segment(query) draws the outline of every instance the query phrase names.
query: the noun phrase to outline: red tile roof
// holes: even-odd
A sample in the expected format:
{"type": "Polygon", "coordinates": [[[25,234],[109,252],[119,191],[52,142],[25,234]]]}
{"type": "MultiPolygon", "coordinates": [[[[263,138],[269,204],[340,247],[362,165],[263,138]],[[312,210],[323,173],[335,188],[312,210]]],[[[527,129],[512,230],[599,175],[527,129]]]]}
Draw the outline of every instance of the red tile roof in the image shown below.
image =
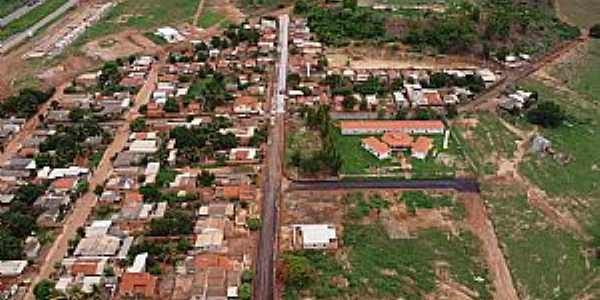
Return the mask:
{"type": "Polygon", "coordinates": [[[69,190],[74,189],[78,181],[78,178],[74,177],[66,177],[55,180],[53,183],[52,181],[52,186],[54,189],[65,190],[69,190]]]}
{"type": "Polygon", "coordinates": [[[381,129],[383,128],[388,129],[411,129],[415,128],[422,129],[441,129],[445,128],[443,122],[439,120],[351,120],[347,121],[340,121],[340,128],[345,129],[381,129]]]}
{"type": "Polygon", "coordinates": [[[387,132],[382,136],[382,141],[391,147],[402,148],[410,148],[413,141],[413,138],[409,135],[405,133],[399,132],[387,132]]]}
{"type": "Polygon", "coordinates": [[[156,290],[158,278],[148,273],[124,273],[121,280],[119,291],[119,296],[134,295],[142,295],[149,298],[154,298],[156,294],[156,290]]]}
{"type": "Polygon", "coordinates": [[[418,137],[412,146],[412,151],[415,152],[422,153],[426,153],[430,150],[433,145],[433,139],[426,137],[418,137]]]}
{"type": "Polygon", "coordinates": [[[362,139],[362,143],[367,146],[374,151],[382,155],[389,152],[391,150],[389,146],[378,139],[374,137],[370,137],[362,139]]]}

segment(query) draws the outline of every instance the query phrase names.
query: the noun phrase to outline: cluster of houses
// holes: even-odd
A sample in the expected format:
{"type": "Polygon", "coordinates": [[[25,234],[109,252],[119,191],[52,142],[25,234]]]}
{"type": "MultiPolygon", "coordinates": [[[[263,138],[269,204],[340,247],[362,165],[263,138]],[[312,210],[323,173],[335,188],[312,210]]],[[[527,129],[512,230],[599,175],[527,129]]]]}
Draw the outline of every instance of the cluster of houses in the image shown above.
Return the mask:
{"type": "Polygon", "coordinates": [[[439,70],[417,69],[375,68],[327,67],[326,59],[323,55],[324,47],[311,32],[305,19],[295,19],[290,25],[290,38],[292,46],[290,60],[290,73],[299,75],[300,81],[297,86],[292,86],[288,92],[288,102],[291,104],[312,106],[318,104],[330,105],[333,112],[348,112],[375,111],[379,108],[383,108],[388,112],[393,112],[401,108],[418,108],[423,107],[442,108],[449,105],[455,105],[461,102],[470,100],[477,92],[466,87],[455,86],[436,88],[428,87],[431,77],[435,73],[443,73],[449,77],[456,78],[463,81],[467,78],[478,78],[483,87],[489,86],[501,79],[501,75],[486,68],[443,69],[439,70]],[[362,94],[354,92],[350,95],[355,101],[354,107],[349,109],[342,104],[348,95],[335,95],[331,87],[324,80],[329,76],[337,76],[349,82],[352,86],[366,83],[374,79],[384,86],[392,86],[393,82],[400,80],[402,84],[396,88],[392,87],[389,93],[362,94]],[[367,105],[360,105],[361,101],[367,105]]]}
{"type": "Polygon", "coordinates": [[[511,112],[517,112],[521,111],[526,108],[532,103],[537,100],[537,95],[533,92],[518,89],[513,92],[510,92],[503,95],[498,99],[498,107],[504,110],[511,112]]]}
{"type": "MultiPolygon", "coordinates": [[[[80,76],[75,80],[75,84],[66,88],[50,103],[49,108],[40,118],[43,122],[34,130],[26,135],[25,140],[20,143],[15,155],[0,164],[0,211],[7,212],[11,210],[16,201],[23,201],[21,189],[28,187],[41,190],[40,195],[30,203],[25,203],[35,220],[36,226],[43,231],[59,231],[74,202],[86,192],[87,184],[96,166],[91,156],[101,157],[111,138],[107,138],[123,121],[123,115],[130,107],[132,90],[123,91],[106,94],[99,92],[98,79],[102,72],[95,72],[80,76]],[[75,155],[72,161],[65,161],[64,152],[57,151],[55,147],[66,147],[62,144],[65,139],[74,139],[74,133],[67,130],[80,125],[80,113],[95,118],[100,131],[93,133],[80,129],[77,134],[88,134],[79,145],[84,152],[75,155]],[[60,161],[57,167],[56,161],[60,161]]],[[[0,269],[5,268],[0,275],[0,285],[3,295],[13,295],[18,292],[20,283],[28,276],[28,270],[33,270],[44,259],[39,255],[47,245],[42,245],[37,235],[41,231],[37,230],[23,241],[23,254],[20,260],[0,262],[0,269]]],[[[93,233],[76,252],[82,256],[93,256],[93,251],[111,251],[119,242],[112,238],[93,233]]],[[[139,68],[139,59],[132,64],[121,68],[125,78],[134,73],[143,77],[147,75],[143,68],[139,68]]],[[[18,124],[25,123],[12,118],[4,128],[13,135],[19,131],[18,124]]],[[[85,281],[84,286],[88,291],[95,282],[85,281]]]]}

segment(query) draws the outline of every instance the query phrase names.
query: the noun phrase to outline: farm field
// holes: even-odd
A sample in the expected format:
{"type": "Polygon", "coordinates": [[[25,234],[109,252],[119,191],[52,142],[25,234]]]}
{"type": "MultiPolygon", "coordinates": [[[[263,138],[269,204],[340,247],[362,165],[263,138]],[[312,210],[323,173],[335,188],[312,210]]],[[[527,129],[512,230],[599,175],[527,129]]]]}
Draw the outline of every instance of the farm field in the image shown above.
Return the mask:
{"type": "Polygon", "coordinates": [[[22,6],[26,1],[27,0],[0,0],[0,17],[3,17],[10,14],[11,13],[22,6]]]}
{"type": "Polygon", "coordinates": [[[36,23],[41,20],[48,15],[56,10],[68,1],[66,0],[47,0],[47,1],[33,9],[28,13],[20,18],[12,22],[5,27],[0,30],[0,40],[5,39],[17,33],[23,32],[36,23]]]}

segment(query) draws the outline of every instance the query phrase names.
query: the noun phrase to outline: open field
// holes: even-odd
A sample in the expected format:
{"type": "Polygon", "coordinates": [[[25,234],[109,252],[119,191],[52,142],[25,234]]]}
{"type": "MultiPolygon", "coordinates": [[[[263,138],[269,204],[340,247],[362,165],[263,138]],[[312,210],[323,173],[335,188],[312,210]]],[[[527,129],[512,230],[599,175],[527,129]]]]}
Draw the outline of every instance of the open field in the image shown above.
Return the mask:
{"type": "Polygon", "coordinates": [[[6,16],[22,6],[26,1],[27,0],[0,0],[0,17],[6,16]]]}
{"type": "MultiPolygon", "coordinates": [[[[499,183],[486,182],[483,195],[490,210],[490,214],[505,255],[508,261],[517,288],[522,299],[573,299],[585,289],[598,274],[598,269],[589,264],[584,254],[586,243],[577,239],[572,235],[555,227],[546,219],[542,213],[528,203],[524,188],[520,188],[517,182],[499,183]]],[[[596,299],[592,297],[586,299],[596,299]]]]}
{"type": "Polygon", "coordinates": [[[204,8],[204,9],[198,21],[198,25],[203,28],[208,28],[218,23],[224,19],[224,16],[222,15],[217,11],[211,8],[204,8]]]}
{"type": "Polygon", "coordinates": [[[456,122],[453,128],[454,132],[459,135],[459,139],[464,146],[466,151],[473,161],[477,169],[483,174],[489,175],[495,173],[498,168],[497,162],[501,159],[511,159],[517,147],[516,144],[518,137],[503,126],[496,115],[489,113],[482,113],[476,115],[472,122],[456,122]]]}
{"type": "Polygon", "coordinates": [[[600,14],[600,0],[557,0],[558,7],[561,13],[566,19],[568,21],[578,26],[583,27],[588,27],[600,21],[598,17],[600,14]]]}
{"type": "MultiPolygon", "coordinates": [[[[338,223],[343,228],[343,233],[339,232],[342,243],[336,253],[312,251],[284,252],[281,257],[284,265],[305,266],[309,272],[308,278],[293,278],[299,281],[287,280],[283,299],[303,299],[311,296],[320,299],[438,299],[445,297],[452,299],[492,299],[486,269],[480,254],[480,244],[476,237],[462,227],[462,206],[449,194],[442,195],[424,194],[407,196],[403,194],[354,193],[343,196],[315,194],[301,196],[293,194],[284,202],[289,213],[284,219],[284,224],[322,222],[338,223]],[[337,209],[325,219],[318,214],[313,214],[314,207],[337,209]],[[409,238],[390,237],[408,227],[409,238]],[[417,210],[411,212],[407,205],[417,210]]],[[[288,276],[295,276],[297,270],[284,269],[288,276]]]]}
{"type": "Polygon", "coordinates": [[[111,34],[123,31],[127,29],[137,29],[146,31],[156,27],[178,23],[192,22],[199,0],[172,0],[168,1],[158,0],[149,0],[141,2],[134,0],[125,0],[117,5],[107,13],[105,17],[92,27],[80,38],[79,42],[84,43],[111,34]]]}
{"type": "Polygon", "coordinates": [[[48,15],[56,10],[61,6],[67,2],[67,0],[48,0],[37,7],[33,9],[28,13],[22,17],[12,22],[5,27],[0,30],[0,40],[5,39],[17,33],[23,32],[36,23],[41,20],[48,15]]]}

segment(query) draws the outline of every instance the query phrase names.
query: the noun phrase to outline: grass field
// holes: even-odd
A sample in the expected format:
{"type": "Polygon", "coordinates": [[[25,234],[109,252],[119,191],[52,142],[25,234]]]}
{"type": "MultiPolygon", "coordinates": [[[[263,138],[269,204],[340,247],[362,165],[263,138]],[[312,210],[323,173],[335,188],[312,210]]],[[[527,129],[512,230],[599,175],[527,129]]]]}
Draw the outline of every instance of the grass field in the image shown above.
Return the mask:
{"type": "Polygon", "coordinates": [[[65,3],[68,1],[66,0],[47,0],[47,1],[33,9],[28,13],[20,18],[12,22],[5,27],[0,30],[0,40],[5,39],[13,35],[24,31],[41,20],[48,15],[56,10],[65,3]]]}
{"type": "Polygon", "coordinates": [[[600,0],[557,0],[561,13],[571,22],[578,26],[583,27],[588,27],[596,23],[600,22],[599,16],[600,16],[600,0]]]}
{"type": "MultiPolygon", "coordinates": [[[[440,283],[439,274],[447,274],[447,280],[461,284],[477,293],[480,299],[491,299],[489,283],[485,266],[480,256],[480,243],[469,231],[462,231],[456,236],[440,229],[427,229],[419,231],[415,239],[391,239],[379,219],[368,222],[366,216],[375,209],[386,209],[392,202],[372,195],[367,198],[359,194],[350,194],[345,202],[346,206],[345,222],[342,237],[343,245],[337,254],[317,252],[297,252],[284,254],[283,259],[287,266],[287,274],[296,273],[288,266],[305,266],[308,276],[307,281],[299,284],[296,277],[287,277],[284,299],[389,299],[421,299],[427,294],[434,292],[440,283]],[[347,285],[335,283],[347,281],[347,285]]],[[[414,204],[419,207],[437,207],[437,201],[445,201],[444,206],[458,206],[451,198],[436,196],[414,204]]],[[[453,214],[456,221],[462,220],[461,214],[453,214]]]]}
{"type": "Polygon", "coordinates": [[[214,9],[208,8],[204,8],[200,17],[197,25],[205,29],[210,27],[218,23],[224,19],[224,17],[216,11],[214,9]]]}
{"type": "Polygon", "coordinates": [[[167,1],[161,0],[148,0],[144,1],[130,0],[125,0],[110,10],[102,20],[92,27],[88,29],[84,35],[78,41],[79,44],[121,31],[129,29],[138,29],[146,31],[160,26],[169,25],[173,25],[184,22],[191,22],[196,11],[199,0],[171,0],[167,1]]]}
{"type": "Polygon", "coordinates": [[[598,275],[598,270],[588,266],[584,254],[586,244],[574,238],[573,235],[553,227],[538,210],[529,205],[524,191],[512,185],[500,186],[489,183],[483,185],[483,194],[490,210],[490,214],[505,255],[508,261],[518,291],[521,299],[572,299],[590,283],[591,279],[598,275]]]}
{"type": "Polygon", "coordinates": [[[0,17],[3,17],[10,14],[11,13],[22,6],[23,6],[26,1],[27,0],[0,0],[0,17]]]}
{"type": "Polygon", "coordinates": [[[479,122],[477,126],[471,129],[455,126],[453,128],[454,132],[459,135],[459,139],[464,146],[466,151],[473,161],[477,169],[484,174],[494,174],[497,170],[498,159],[503,158],[508,159],[512,158],[516,148],[516,142],[518,137],[503,126],[496,115],[489,113],[482,113],[475,116],[479,122]],[[467,130],[469,131],[468,137],[467,135],[467,130]]]}

